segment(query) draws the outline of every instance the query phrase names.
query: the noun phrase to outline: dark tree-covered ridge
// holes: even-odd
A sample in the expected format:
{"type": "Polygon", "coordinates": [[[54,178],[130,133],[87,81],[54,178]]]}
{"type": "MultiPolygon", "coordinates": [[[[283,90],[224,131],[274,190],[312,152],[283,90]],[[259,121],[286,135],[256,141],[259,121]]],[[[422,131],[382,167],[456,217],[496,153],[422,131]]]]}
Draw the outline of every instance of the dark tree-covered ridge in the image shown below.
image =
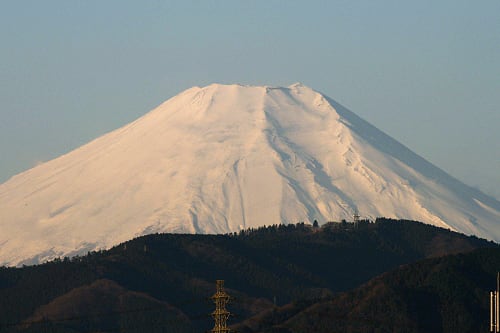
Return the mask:
{"type": "Polygon", "coordinates": [[[263,311],[294,301],[310,302],[353,289],[389,270],[426,258],[469,251],[482,247],[497,247],[494,243],[412,221],[377,219],[374,224],[364,220],[358,223],[329,223],[318,228],[302,223],[294,225],[273,225],[226,235],[157,234],[140,237],[117,246],[107,251],[93,252],[84,257],[66,258],[41,265],[19,268],[0,268],[0,332],[39,331],[41,323],[55,332],[86,332],[118,329],[124,332],[154,331],[163,332],[172,320],[176,322],[176,330],[183,332],[210,328],[212,324],[208,315],[214,308],[207,298],[213,294],[215,279],[225,279],[227,291],[235,298],[229,309],[238,316],[232,321],[240,321],[263,311]],[[155,323],[154,327],[144,328],[145,323],[155,323]]]}

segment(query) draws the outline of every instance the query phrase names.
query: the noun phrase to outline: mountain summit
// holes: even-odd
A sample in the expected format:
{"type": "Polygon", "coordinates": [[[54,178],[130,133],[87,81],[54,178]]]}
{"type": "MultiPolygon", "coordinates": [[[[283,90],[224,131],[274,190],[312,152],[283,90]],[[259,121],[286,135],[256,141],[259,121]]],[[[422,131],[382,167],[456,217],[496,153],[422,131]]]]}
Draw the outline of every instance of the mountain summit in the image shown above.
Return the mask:
{"type": "Polygon", "coordinates": [[[284,87],[249,86],[212,84],[206,87],[193,87],[168,100],[144,116],[69,153],[15,176],[0,186],[0,264],[12,265],[38,263],[55,257],[85,253],[90,250],[109,247],[137,236],[157,232],[194,233],[225,233],[267,224],[317,220],[321,222],[351,218],[354,212],[369,218],[381,216],[416,220],[465,233],[500,241],[500,203],[495,199],[459,182],[331,99],[301,84],[284,87]]]}

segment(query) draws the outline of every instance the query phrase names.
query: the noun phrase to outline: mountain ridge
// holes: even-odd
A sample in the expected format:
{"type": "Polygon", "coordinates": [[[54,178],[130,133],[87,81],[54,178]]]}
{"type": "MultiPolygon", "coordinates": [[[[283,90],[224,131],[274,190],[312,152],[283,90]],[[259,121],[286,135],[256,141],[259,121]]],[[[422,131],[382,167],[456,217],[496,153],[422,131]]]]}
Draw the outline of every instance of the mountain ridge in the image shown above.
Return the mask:
{"type": "MultiPolygon", "coordinates": [[[[238,316],[230,322],[241,321],[263,312],[294,302],[314,303],[331,299],[378,279],[385,272],[411,266],[426,258],[448,261],[445,256],[451,254],[475,253],[479,249],[490,252],[480,260],[470,259],[476,266],[488,267],[488,273],[480,289],[485,290],[490,277],[493,285],[500,253],[498,244],[414,221],[379,219],[374,223],[330,223],[319,227],[303,224],[273,225],[226,235],[158,234],[142,236],[118,245],[109,250],[93,252],[72,258],[61,258],[44,264],[19,268],[0,267],[0,332],[39,332],[50,326],[50,332],[83,332],[99,330],[154,331],[150,326],[158,324],[157,331],[172,330],[171,320],[184,327],[180,332],[202,331],[214,325],[208,315],[215,307],[208,299],[215,291],[215,279],[225,279],[226,290],[233,299],[227,309],[238,316]]],[[[473,317],[476,322],[488,299],[486,292],[483,304],[471,303],[472,307],[463,313],[473,317]]],[[[479,270],[464,266],[466,270],[458,270],[455,279],[462,280],[470,276],[477,280],[479,270]]],[[[435,273],[428,265],[409,274],[411,280],[435,273]]],[[[456,284],[445,284],[444,291],[456,291],[456,284]]],[[[384,318],[390,318],[383,326],[390,327],[392,313],[384,313],[384,318]]],[[[356,324],[357,315],[348,324],[356,324]]],[[[319,325],[331,317],[316,321],[319,325]]],[[[478,296],[471,297],[465,298],[474,301],[478,296]]],[[[442,269],[449,276],[450,270],[442,269]]]]}
{"type": "Polygon", "coordinates": [[[206,87],[193,87],[166,101],[142,117],[75,150],[16,176],[0,186],[0,264],[18,265],[42,262],[58,256],[72,255],[111,246],[140,235],[157,232],[218,233],[232,232],[258,226],[269,220],[279,223],[349,219],[356,212],[367,218],[374,219],[379,216],[412,219],[495,240],[500,239],[500,202],[460,183],[328,97],[301,84],[281,87],[212,84],[206,87]]]}

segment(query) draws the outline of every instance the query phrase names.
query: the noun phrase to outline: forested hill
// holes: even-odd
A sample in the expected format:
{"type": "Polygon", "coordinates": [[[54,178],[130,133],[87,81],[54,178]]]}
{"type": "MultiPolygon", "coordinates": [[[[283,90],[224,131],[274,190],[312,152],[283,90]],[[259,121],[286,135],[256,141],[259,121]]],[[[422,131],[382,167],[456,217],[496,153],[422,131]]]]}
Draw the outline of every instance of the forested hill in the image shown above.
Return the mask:
{"type": "Polygon", "coordinates": [[[234,298],[229,310],[237,315],[232,321],[241,321],[256,314],[293,301],[324,299],[341,292],[356,288],[379,274],[421,259],[468,251],[483,247],[498,247],[494,243],[416,222],[379,219],[375,223],[361,222],[355,225],[350,223],[330,223],[318,228],[306,224],[270,226],[229,235],[197,235],[159,234],[140,237],[106,251],[90,253],[83,257],[67,258],[36,266],[0,269],[0,332],[105,332],[109,331],[130,332],[189,332],[209,330],[213,325],[209,315],[214,308],[209,299],[214,292],[216,279],[225,279],[227,292],[234,298]]]}
{"type": "Polygon", "coordinates": [[[478,249],[471,252],[423,260],[412,264],[401,266],[372,280],[356,289],[319,300],[301,301],[268,310],[233,326],[239,333],[264,332],[288,333],[305,332],[325,333],[336,332],[367,333],[384,332],[427,333],[473,333],[489,331],[489,291],[495,290],[497,273],[500,269],[500,247],[478,249]]]}

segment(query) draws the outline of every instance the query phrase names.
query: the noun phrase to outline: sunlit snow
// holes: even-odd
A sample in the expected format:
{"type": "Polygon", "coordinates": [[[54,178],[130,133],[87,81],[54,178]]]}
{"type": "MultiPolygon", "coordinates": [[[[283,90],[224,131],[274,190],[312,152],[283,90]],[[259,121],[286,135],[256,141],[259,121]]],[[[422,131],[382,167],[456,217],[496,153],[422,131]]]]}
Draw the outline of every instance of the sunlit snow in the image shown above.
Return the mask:
{"type": "Polygon", "coordinates": [[[140,235],[158,232],[197,233],[224,233],[269,224],[317,220],[321,222],[351,219],[354,212],[372,220],[378,216],[411,219],[499,241],[500,237],[500,202],[454,179],[329,98],[301,84],[284,87],[269,87],[214,84],[203,88],[194,87],[175,96],[144,116],[69,153],[18,175],[0,185],[0,264],[12,265],[38,263],[60,256],[81,254],[94,249],[107,248],[140,235]]]}

